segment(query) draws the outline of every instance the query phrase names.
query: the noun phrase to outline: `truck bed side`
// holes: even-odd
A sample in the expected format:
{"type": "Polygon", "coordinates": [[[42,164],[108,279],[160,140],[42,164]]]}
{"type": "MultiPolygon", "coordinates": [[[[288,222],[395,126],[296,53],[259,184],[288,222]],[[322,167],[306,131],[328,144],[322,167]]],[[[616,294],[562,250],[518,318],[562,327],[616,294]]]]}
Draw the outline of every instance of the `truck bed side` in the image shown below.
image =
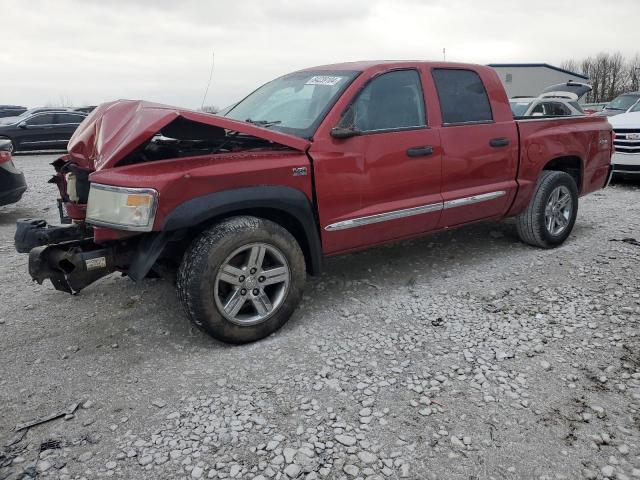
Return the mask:
{"type": "Polygon", "coordinates": [[[609,169],[612,150],[612,128],[605,117],[562,117],[564,118],[516,120],[520,146],[519,154],[520,162],[517,179],[519,186],[518,193],[507,216],[516,215],[525,209],[531,198],[538,178],[542,170],[563,170],[573,175],[577,182],[580,195],[584,195],[604,187],[609,169]]]}

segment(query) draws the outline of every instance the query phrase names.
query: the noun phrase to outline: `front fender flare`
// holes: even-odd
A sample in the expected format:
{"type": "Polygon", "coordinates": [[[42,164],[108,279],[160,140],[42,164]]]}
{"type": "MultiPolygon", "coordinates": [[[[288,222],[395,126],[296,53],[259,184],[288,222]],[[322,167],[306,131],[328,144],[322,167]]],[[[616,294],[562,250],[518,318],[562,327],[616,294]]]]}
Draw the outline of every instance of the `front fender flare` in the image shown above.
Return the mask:
{"type": "Polygon", "coordinates": [[[180,204],[166,216],[162,230],[168,232],[188,228],[201,224],[217,217],[227,216],[232,213],[255,209],[266,209],[279,211],[289,215],[297,222],[303,233],[306,245],[301,245],[309,262],[308,268],[311,275],[317,275],[321,272],[322,252],[320,237],[315,219],[314,210],[307,196],[301,191],[290,187],[278,186],[255,186],[221,191],[197,197],[180,204]]]}

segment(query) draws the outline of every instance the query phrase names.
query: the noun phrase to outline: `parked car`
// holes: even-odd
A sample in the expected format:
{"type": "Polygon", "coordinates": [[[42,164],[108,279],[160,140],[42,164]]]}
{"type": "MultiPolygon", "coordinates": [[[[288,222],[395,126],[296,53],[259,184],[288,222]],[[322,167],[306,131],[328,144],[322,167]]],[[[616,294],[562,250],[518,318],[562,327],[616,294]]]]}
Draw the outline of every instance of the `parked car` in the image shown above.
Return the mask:
{"type": "Polygon", "coordinates": [[[13,105],[0,105],[0,118],[10,117],[14,117],[23,113],[28,109],[25,107],[13,105]]]}
{"type": "Polygon", "coordinates": [[[259,88],[230,109],[224,117],[139,101],[117,101],[99,106],[75,133],[69,144],[69,153],[56,160],[54,180],[60,190],[61,216],[70,226],[47,226],[43,219],[17,222],[16,250],[29,253],[29,272],[35,281],[51,280],[56,289],[74,293],[114,270],[140,281],[158,261],[177,265],[177,292],[192,322],[220,340],[239,344],[263,338],[284,325],[300,301],[307,274],[319,274],[323,256],[341,254],[487,219],[515,218],[521,240],[544,249],[562,244],[572,232],[580,197],[604,187],[609,179],[612,131],[605,117],[532,118],[514,121],[506,93],[496,72],[489,67],[441,62],[357,62],[311,68],[285,75],[259,88]]]}
{"type": "Polygon", "coordinates": [[[586,114],[591,115],[599,112],[603,110],[608,104],[608,102],[602,102],[598,103],[585,103],[581,104],[582,107],[586,114]]]}
{"type": "Polygon", "coordinates": [[[43,110],[19,117],[10,124],[0,124],[0,139],[8,140],[11,144],[11,151],[24,150],[64,149],[72,135],[80,124],[87,116],[78,112],[51,110],[43,110]]]}
{"type": "Polygon", "coordinates": [[[563,98],[545,97],[538,97],[534,98],[524,98],[512,99],[509,101],[514,117],[522,117],[559,116],[585,115],[585,112],[577,101],[571,101],[563,98]]]}
{"type": "Polygon", "coordinates": [[[546,117],[559,116],[584,115],[586,114],[582,107],[578,102],[585,95],[593,89],[590,85],[570,81],[565,83],[552,85],[544,89],[542,93],[537,97],[517,97],[510,99],[510,103],[513,114],[516,117],[542,116],[546,117]]]}
{"type": "Polygon", "coordinates": [[[39,107],[27,110],[15,117],[10,117],[0,118],[0,125],[15,124],[32,116],[37,113],[49,112],[66,111],[70,111],[72,110],[64,107],[39,107]]]}
{"type": "Polygon", "coordinates": [[[74,111],[87,114],[91,113],[96,107],[97,106],[85,106],[81,107],[77,107],[72,110],[74,111]]]}
{"type": "Polygon", "coordinates": [[[607,105],[602,111],[596,115],[608,116],[609,117],[618,115],[624,113],[637,102],[640,100],[640,92],[631,92],[620,95],[610,102],[607,105]]]}
{"type": "Polygon", "coordinates": [[[0,206],[11,204],[18,202],[27,188],[26,182],[23,173],[16,168],[13,162],[10,147],[10,142],[6,140],[0,140],[0,206]]]}
{"type": "Polygon", "coordinates": [[[615,151],[612,158],[613,172],[618,175],[625,176],[640,176],[640,102],[637,102],[628,112],[608,118],[613,127],[615,136],[614,141],[614,147],[615,151]]]}

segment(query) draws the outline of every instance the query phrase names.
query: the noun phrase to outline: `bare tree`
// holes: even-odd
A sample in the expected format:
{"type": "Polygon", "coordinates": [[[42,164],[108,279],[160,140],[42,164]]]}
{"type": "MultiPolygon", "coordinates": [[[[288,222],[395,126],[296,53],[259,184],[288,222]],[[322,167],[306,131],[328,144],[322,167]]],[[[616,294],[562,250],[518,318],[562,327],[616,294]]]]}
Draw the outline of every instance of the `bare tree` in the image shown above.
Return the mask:
{"type": "Polygon", "coordinates": [[[74,106],[70,96],[66,95],[60,94],[58,99],[57,101],[53,101],[49,100],[45,105],[45,107],[65,107],[65,108],[74,106]]]}
{"type": "Polygon", "coordinates": [[[609,101],[625,91],[640,89],[640,53],[627,60],[620,52],[610,53],[602,52],[594,56],[590,56],[581,60],[571,59],[562,63],[562,68],[582,74],[588,77],[593,89],[587,97],[588,102],[598,102],[609,101]]]}
{"type": "Polygon", "coordinates": [[[635,55],[628,61],[627,66],[629,82],[629,89],[635,91],[640,91],[640,53],[635,55]]]}

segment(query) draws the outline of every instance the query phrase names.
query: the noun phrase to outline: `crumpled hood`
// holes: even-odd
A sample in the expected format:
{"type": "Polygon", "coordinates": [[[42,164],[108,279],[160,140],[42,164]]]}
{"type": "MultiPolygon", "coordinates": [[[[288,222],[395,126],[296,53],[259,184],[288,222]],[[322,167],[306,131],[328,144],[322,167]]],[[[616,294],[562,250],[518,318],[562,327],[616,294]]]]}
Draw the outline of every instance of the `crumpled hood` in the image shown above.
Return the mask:
{"type": "Polygon", "coordinates": [[[295,136],[271,130],[247,123],[219,116],[150,102],[135,100],[119,100],[100,105],[92,111],[75,132],[68,144],[69,157],[80,166],[96,171],[113,167],[138,147],[149,140],[165,126],[180,117],[204,124],[211,125],[253,136],[304,152],[311,145],[309,141],[295,136]]]}

